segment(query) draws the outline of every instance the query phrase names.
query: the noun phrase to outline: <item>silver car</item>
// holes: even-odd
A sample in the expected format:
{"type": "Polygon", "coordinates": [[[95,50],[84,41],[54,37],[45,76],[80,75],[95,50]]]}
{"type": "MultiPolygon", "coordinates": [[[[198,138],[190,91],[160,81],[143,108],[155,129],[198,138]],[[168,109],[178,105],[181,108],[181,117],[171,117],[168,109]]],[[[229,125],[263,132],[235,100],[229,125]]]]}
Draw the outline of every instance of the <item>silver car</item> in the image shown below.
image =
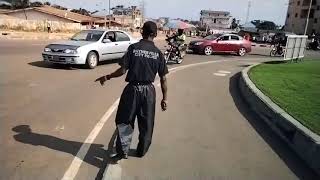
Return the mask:
{"type": "Polygon", "coordinates": [[[46,46],[43,53],[42,52],[43,60],[46,62],[61,64],[86,64],[88,68],[92,69],[96,67],[100,61],[115,59],[121,58],[125,53],[130,45],[139,41],[129,36],[126,32],[117,30],[84,30],[74,35],[70,40],[50,44],[46,46]]]}

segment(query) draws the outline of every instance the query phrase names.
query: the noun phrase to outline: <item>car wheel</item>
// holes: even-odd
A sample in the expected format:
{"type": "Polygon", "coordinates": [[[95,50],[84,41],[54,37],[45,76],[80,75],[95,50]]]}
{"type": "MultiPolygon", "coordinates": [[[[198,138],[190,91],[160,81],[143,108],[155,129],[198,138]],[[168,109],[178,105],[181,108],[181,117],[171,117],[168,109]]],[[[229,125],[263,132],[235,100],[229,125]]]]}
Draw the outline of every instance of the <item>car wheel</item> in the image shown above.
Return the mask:
{"type": "Polygon", "coordinates": [[[94,52],[92,51],[88,53],[87,57],[86,64],[88,68],[93,69],[98,65],[98,61],[99,61],[97,54],[94,52]]]}
{"type": "Polygon", "coordinates": [[[211,55],[212,55],[213,51],[212,47],[210,46],[206,46],[204,50],[204,54],[208,56],[211,55]]]}
{"type": "Polygon", "coordinates": [[[242,49],[241,47],[238,51],[238,55],[241,56],[245,56],[246,54],[246,49],[242,47],[242,49]]]}

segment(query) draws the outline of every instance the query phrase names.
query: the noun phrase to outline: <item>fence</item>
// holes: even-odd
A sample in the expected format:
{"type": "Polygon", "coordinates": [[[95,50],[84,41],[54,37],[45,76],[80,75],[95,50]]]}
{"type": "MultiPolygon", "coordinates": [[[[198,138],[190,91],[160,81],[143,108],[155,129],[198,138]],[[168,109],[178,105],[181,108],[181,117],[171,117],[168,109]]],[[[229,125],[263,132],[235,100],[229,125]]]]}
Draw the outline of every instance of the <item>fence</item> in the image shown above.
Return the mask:
{"type": "MultiPolygon", "coordinates": [[[[47,23],[46,21],[38,20],[31,20],[11,19],[0,19],[0,29],[5,30],[30,31],[35,32],[47,31],[47,23]]],[[[54,21],[49,21],[49,22],[51,26],[51,31],[54,32],[75,32],[87,28],[79,23],[69,23],[54,21]]]]}

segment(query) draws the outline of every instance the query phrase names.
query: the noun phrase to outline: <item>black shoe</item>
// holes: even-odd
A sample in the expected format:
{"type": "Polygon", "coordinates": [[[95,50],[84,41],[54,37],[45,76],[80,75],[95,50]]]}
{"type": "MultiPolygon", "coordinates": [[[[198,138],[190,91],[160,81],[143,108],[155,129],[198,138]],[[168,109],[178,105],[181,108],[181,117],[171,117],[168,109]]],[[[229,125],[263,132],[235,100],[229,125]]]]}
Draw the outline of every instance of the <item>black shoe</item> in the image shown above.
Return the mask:
{"type": "Polygon", "coordinates": [[[115,154],[111,154],[110,157],[113,161],[118,161],[122,159],[128,159],[128,154],[121,154],[117,153],[115,154]]]}
{"type": "Polygon", "coordinates": [[[144,157],[144,154],[142,152],[136,151],[136,152],[135,156],[140,158],[144,157]]]}

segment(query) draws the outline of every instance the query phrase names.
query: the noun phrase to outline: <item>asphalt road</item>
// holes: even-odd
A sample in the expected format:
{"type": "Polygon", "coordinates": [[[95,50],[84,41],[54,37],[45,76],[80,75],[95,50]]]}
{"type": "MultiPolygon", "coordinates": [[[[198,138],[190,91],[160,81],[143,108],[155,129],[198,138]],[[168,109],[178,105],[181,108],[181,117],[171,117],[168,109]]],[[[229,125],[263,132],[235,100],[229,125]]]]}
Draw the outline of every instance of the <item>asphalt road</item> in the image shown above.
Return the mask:
{"type": "MultiPolygon", "coordinates": [[[[157,105],[156,123],[153,142],[149,152],[144,159],[133,157],[116,165],[108,164],[108,147],[112,146],[114,131],[114,104],[120,96],[125,83],[123,78],[110,81],[103,87],[93,81],[98,77],[111,72],[119,66],[114,62],[104,63],[93,70],[88,70],[81,67],[64,68],[45,64],[41,61],[41,51],[47,42],[37,41],[12,41],[2,40],[0,44],[0,145],[0,180],[27,180],[60,179],[68,177],[79,180],[96,179],[108,178],[137,179],[277,179],[319,179],[278,137],[273,134],[263,122],[252,112],[247,107],[240,95],[237,85],[240,71],[252,63],[270,60],[267,49],[255,49],[252,54],[241,58],[233,55],[215,55],[211,56],[187,55],[182,65],[168,65],[171,70],[169,77],[169,110],[162,113],[157,105]],[[93,142],[88,144],[83,142],[93,142]]],[[[308,52],[308,57],[320,57],[316,52],[308,52]]],[[[160,89],[155,82],[158,92],[158,103],[161,95],[160,89]]],[[[158,47],[163,48],[165,42],[157,42],[158,47]]],[[[135,140],[132,146],[133,151],[137,142],[135,140]]]]}

